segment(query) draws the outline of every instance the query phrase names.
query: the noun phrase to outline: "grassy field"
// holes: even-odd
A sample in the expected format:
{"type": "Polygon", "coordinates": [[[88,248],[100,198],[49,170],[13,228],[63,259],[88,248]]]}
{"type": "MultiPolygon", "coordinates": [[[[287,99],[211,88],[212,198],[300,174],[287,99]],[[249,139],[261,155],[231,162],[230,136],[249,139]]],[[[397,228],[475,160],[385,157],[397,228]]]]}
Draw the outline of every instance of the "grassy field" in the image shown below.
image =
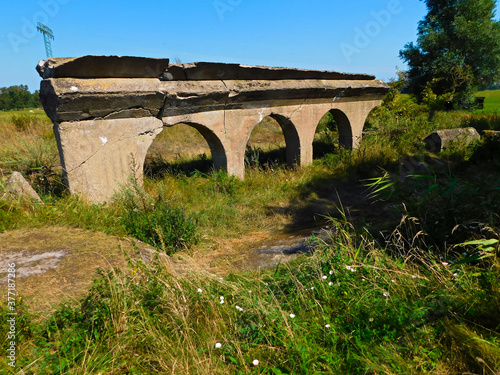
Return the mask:
{"type": "Polygon", "coordinates": [[[500,90],[484,90],[486,91],[481,91],[476,94],[476,96],[481,97],[485,97],[484,105],[484,109],[487,110],[495,110],[495,111],[500,109],[500,90]]]}
{"type": "MultiPolygon", "coordinates": [[[[186,127],[176,126],[163,132],[148,153],[162,172],[148,174],[143,188],[132,183],[111,205],[91,205],[63,191],[55,144],[49,121],[37,112],[0,114],[0,135],[7,141],[0,145],[0,167],[4,176],[17,169],[25,173],[41,195],[45,205],[0,198],[0,230],[58,227],[83,228],[123,237],[133,235],[158,249],[157,257],[147,264],[129,254],[128,267],[97,272],[93,285],[80,300],[54,306],[41,313],[17,298],[17,368],[9,368],[6,356],[0,357],[0,367],[13,374],[466,374],[498,374],[500,370],[500,264],[498,260],[500,231],[500,149],[497,137],[485,135],[479,143],[468,146],[458,143],[438,156],[427,152],[421,139],[434,129],[475,125],[480,130],[500,130],[498,115],[493,111],[436,113],[432,122],[423,108],[400,105],[396,100],[372,112],[360,150],[336,149],[334,133],[318,130],[313,165],[296,170],[281,164],[282,133],[271,120],[260,125],[252,135],[244,182],[210,169],[210,157],[203,139],[186,127]],[[232,244],[265,234],[271,236],[326,222],[330,225],[328,235],[309,239],[313,252],[271,269],[254,269],[206,261],[224,253],[233,260],[239,257],[232,244]]],[[[0,336],[8,337],[6,298],[1,299],[0,336]]],[[[8,348],[8,340],[3,341],[4,353],[8,348]]]]}

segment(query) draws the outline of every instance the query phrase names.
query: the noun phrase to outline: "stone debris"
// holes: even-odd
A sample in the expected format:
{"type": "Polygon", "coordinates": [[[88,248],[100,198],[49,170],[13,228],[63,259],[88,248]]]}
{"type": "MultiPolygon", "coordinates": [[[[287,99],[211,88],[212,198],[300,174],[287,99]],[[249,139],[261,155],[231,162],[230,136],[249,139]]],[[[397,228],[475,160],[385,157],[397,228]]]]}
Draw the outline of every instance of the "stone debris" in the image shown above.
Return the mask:
{"type": "Polygon", "coordinates": [[[27,200],[31,200],[39,202],[42,202],[41,198],[22,175],[21,173],[17,172],[13,172],[7,181],[5,187],[5,191],[2,195],[3,198],[10,196],[16,199],[27,200]]]}
{"type": "Polygon", "coordinates": [[[459,143],[464,145],[468,145],[474,141],[480,139],[480,136],[476,129],[471,127],[466,128],[452,129],[439,130],[434,132],[427,136],[424,140],[426,147],[429,152],[436,153],[440,152],[445,149],[449,147],[453,142],[459,143]]]}

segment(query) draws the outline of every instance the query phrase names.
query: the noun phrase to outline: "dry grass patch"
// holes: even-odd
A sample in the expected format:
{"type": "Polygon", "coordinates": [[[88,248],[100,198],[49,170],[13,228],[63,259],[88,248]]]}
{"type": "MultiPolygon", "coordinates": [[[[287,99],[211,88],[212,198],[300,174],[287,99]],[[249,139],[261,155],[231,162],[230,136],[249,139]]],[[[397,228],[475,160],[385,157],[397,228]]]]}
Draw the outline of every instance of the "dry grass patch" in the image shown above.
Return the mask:
{"type": "MultiPolygon", "coordinates": [[[[16,293],[23,296],[33,312],[49,313],[61,303],[67,302],[74,303],[84,296],[88,291],[97,268],[108,269],[117,268],[126,269],[126,261],[124,253],[134,254],[140,253],[147,254],[150,248],[146,245],[130,239],[107,235],[103,233],[80,229],[60,227],[47,227],[39,229],[6,231],[0,234],[0,262],[16,263],[16,293]]],[[[0,267],[0,280],[5,278],[7,267],[0,267]]],[[[2,296],[6,291],[7,283],[2,282],[0,289],[2,296]]]]}

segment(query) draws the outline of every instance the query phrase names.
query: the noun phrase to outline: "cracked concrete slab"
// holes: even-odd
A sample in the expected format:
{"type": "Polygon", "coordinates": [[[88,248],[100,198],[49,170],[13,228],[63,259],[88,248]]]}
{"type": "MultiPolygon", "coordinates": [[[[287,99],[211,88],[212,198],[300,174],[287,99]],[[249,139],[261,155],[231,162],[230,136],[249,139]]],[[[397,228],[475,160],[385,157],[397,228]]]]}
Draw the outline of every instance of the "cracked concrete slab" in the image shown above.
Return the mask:
{"type": "Polygon", "coordinates": [[[287,162],[303,166],[312,163],[312,144],[316,128],[322,116],[333,109],[342,112],[345,125],[339,131],[342,143],[351,148],[359,145],[366,116],[381,100],[388,90],[388,86],[370,75],[284,68],[249,66],[237,64],[203,63],[168,64],[163,72],[161,66],[165,66],[165,60],[106,56],[86,56],[73,59],[50,59],[39,64],[39,71],[43,78],[40,94],[44,109],[53,122],[64,175],[71,193],[77,193],[96,203],[109,201],[120,186],[127,183],[132,174],[140,182],[146,152],[163,125],[171,126],[182,122],[196,128],[209,144],[216,169],[226,169],[229,174],[244,178],[244,154],[251,131],[266,116],[273,116],[285,130],[287,162]],[[88,73],[84,68],[85,63],[92,67],[88,73]],[[103,72],[95,71],[102,64],[103,72]],[[113,64],[117,64],[117,71],[112,70],[113,64]],[[138,68],[146,71],[137,73],[138,68]]]}

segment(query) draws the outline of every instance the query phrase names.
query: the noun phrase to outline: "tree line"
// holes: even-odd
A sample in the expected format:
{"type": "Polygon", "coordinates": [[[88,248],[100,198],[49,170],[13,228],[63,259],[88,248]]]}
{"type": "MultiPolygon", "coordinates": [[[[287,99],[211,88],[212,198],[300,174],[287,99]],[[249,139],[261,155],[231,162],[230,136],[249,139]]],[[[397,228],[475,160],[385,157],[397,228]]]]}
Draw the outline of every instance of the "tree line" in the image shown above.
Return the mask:
{"type": "Polygon", "coordinates": [[[0,88],[0,110],[17,110],[29,108],[38,108],[42,106],[39,96],[39,92],[38,90],[33,93],[30,92],[27,85],[15,85],[17,86],[4,87],[0,88]]]}

